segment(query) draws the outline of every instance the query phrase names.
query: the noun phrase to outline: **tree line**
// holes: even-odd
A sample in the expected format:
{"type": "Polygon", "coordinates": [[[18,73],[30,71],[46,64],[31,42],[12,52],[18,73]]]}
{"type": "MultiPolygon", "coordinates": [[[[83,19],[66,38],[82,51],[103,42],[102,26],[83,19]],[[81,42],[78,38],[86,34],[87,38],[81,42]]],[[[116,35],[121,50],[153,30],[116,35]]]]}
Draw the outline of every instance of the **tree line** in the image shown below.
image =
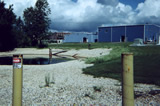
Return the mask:
{"type": "Polygon", "coordinates": [[[23,18],[19,17],[17,17],[13,11],[13,5],[11,5],[7,8],[4,6],[6,5],[3,1],[1,2],[0,0],[0,51],[7,51],[12,50],[17,47],[35,47],[39,46],[40,47],[43,45],[41,41],[41,40],[49,34],[49,30],[48,32],[49,26],[51,21],[48,16],[51,14],[51,11],[48,4],[47,0],[37,0],[33,8],[32,6],[25,9],[23,13],[23,18]]]}

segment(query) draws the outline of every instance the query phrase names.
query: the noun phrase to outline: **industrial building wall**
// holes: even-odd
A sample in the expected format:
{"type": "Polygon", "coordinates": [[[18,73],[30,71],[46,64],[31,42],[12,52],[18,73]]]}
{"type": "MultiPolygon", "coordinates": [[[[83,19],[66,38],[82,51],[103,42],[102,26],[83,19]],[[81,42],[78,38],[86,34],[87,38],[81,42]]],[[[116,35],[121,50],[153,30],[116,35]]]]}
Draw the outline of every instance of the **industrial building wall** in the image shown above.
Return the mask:
{"type": "Polygon", "coordinates": [[[65,35],[63,43],[64,41],[64,43],[71,42],[79,43],[82,42],[93,42],[97,41],[98,37],[98,36],[93,34],[79,33],[74,33],[66,35],[65,35]]]}
{"type": "Polygon", "coordinates": [[[65,35],[64,37],[64,41],[62,42],[82,42],[81,36],[79,35],[80,36],[73,34],[68,34],[70,35],[65,35]]]}
{"type": "Polygon", "coordinates": [[[111,27],[99,27],[98,32],[98,41],[101,42],[111,42],[111,27]]]}
{"type": "Polygon", "coordinates": [[[105,27],[99,27],[99,31],[98,35],[99,39],[98,37],[99,42],[123,42],[130,41],[130,42],[134,41],[135,38],[139,38],[143,39],[144,31],[144,25],[135,25],[131,26],[121,26],[105,27]]]}
{"type": "Polygon", "coordinates": [[[139,38],[143,39],[144,33],[144,25],[135,25],[133,26],[126,26],[126,37],[127,41],[131,42],[135,40],[133,39],[139,38]]]}
{"type": "Polygon", "coordinates": [[[124,40],[123,37],[125,37],[125,27],[124,26],[121,26],[117,27],[112,27],[112,35],[111,33],[112,38],[112,42],[120,42],[124,40]]]}
{"type": "Polygon", "coordinates": [[[160,27],[159,27],[155,25],[145,25],[145,39],[143,40],[148,41],[149,40],[156,41],[156,39],[160,32],[160,27]]]}

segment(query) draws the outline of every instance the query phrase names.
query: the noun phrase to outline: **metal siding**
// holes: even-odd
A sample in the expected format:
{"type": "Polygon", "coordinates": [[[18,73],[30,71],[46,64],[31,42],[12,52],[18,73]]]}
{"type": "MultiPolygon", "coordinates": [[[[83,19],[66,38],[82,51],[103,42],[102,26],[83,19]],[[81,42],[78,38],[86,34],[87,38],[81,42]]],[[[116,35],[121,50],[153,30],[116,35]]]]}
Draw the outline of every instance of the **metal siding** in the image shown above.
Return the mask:
{"type": "Polygon", "coordinates": [[[100,42],[111,42],[111,27],[99,27],[98,40],[100,42]]]}
{"type": "Polygon", "coordinates": [[[159,33],[160,35],[160,27],[156,25],[132,25],[128,26],[122,26],[106,27],[100,27],[98,28],[99,30],[98,34],[99,42],[119,42],[121,37],[125,35],[128,42],[129,41],[131,42],[134,41],[134,39],[139,38],[144,39],[144,41],[147,39],[156,40],[156,39],[158,35],[159,33]],[[107,33],[106,31],[107,29],[107,33]]]}
{"type": "Polygon", "coordinates": [[[133,26],[126,26],[126,33],[127,41],[131,41],[130,42],[134,41],[135,38],[139,38],[143,39],[144,31],[144,25],[137,25],[133,26]]]}
{"type": "Polygon", "coordinates": [[[112,41],[115,42],[120,42],[121,36],[125,36],[125,27],[123,26],[119,26],[121,27],[112,27],[112,41]]]}
{"type": "Polygon", "coordinates": [[[150,39],[154,41],[156,41],[156,38],[159,33],[160,29],[158,26],[152,25],[145,25],[145,41],[150,40],[150,39]]]}
{"type": "Polygon", "coordinates": [[[91,34],[91,41],[89,41],[94,43],[96,39],[97,41],[98,39],[98,35],[93,34],[92,36],[91,34]]]}
{"type": "Polygon", "coordinates": [[[98,39],[97,35],[90,34],[80,33],[72,33],[74,34],[65,35],[63,43],[64,41],[65,43],[68,42],[75,42],[80,43],[78,42],[83,42],[83,39],[84,37],[88,39],[88,42],[94,42],[96,38],[97,39],[98,39]]]}
{"type": "Polygon", "coordinates": [[[81,38],[80,40],[81,37],[77,35],[73,34],[68,34],[70,35],[65,35],[64,40],[64,42],[81,42],[81,38]]]}

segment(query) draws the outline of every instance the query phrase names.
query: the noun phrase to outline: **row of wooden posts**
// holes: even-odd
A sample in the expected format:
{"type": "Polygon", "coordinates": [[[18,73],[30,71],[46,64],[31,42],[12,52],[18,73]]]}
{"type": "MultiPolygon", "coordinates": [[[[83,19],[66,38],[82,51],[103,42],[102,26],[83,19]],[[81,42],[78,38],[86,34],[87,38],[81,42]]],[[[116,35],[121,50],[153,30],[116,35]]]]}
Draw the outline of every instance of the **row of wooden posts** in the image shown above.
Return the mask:
{"type": "MultiPolygon", "coordinates": [[[[122,53],[121,57],[122,63],[122,106],[134,106],[134,88],[133,90],[134,86],[133,73],[133,53],[122,53]]],[[[22,94],[23,78],[23,55],[19,54],[21,55],[13,55],[13,88],[12,105],[15,106],[22,106],[22,94]]],[[[53,50],[49,49],[49,59],[52,59],[52,51],[53,50]]]]}

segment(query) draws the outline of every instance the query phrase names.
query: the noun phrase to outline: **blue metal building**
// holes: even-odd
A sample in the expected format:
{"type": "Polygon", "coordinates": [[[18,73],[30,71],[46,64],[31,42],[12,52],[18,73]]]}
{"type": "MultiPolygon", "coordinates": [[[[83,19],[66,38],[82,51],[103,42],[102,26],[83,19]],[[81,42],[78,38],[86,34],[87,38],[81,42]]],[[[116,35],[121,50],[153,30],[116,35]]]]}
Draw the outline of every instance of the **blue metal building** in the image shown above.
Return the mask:
{"type": "Polygon", "coordinates": [[[85,43],[89,42],[93,43],[98,41],[98,35],[97,34],[82,32],[73,32],[73,33],[65,35],[64,38],[63,42],[65,43],[69,42],[68,43],[70,42],[77,43],[85,43]]]}
{"type": "Polygon", "coordinates": [[[98,41],[101,42],[125,42],[129,41],[130,42],[134,41],[135,38],[139,38],[143,39],[144,43],[145,42],[149,40],[152,41],[156,41],[156,39],[158,35],[160,32],[160,26],[156,25],[146,24],[144,25],[132,25],[122,26],[118,26],[102,27],[98,27],[98,41]]]}

